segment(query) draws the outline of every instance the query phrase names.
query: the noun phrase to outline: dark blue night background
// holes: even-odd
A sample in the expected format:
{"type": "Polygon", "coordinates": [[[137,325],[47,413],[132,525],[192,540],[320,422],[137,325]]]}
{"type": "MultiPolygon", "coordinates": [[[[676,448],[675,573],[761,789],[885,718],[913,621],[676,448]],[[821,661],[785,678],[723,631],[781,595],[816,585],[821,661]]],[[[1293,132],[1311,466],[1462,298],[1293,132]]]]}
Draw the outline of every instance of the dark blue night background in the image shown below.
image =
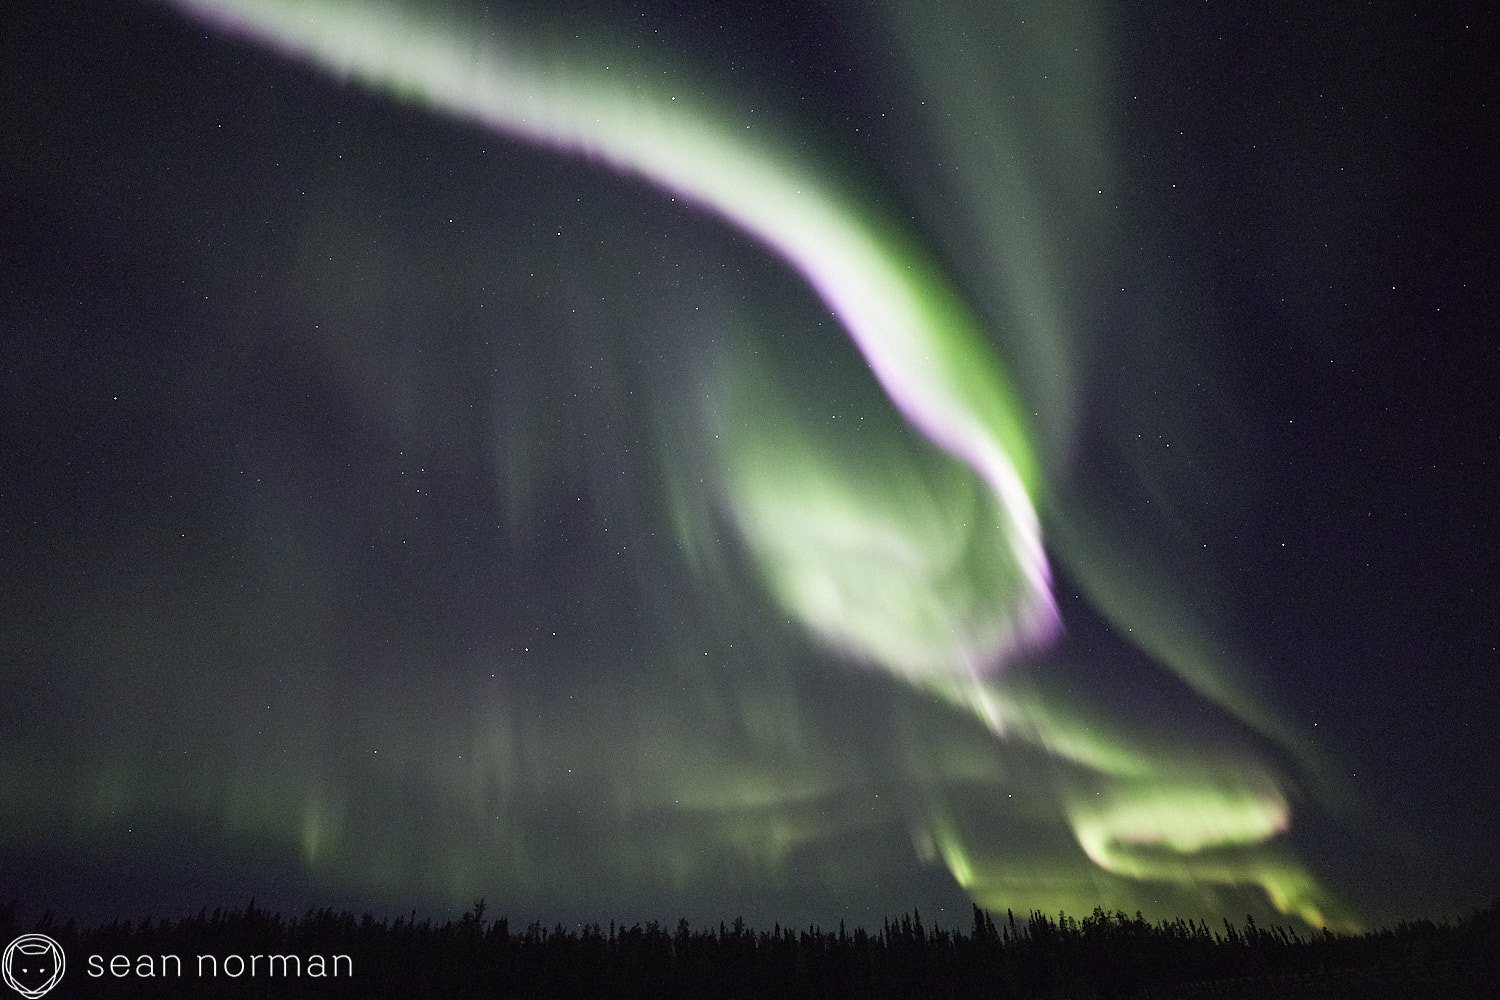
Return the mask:
{"type": "Polygon", "coordinates": [[[253,896],[272,906],[451,911],[473,901],[541,919],[872,921],[913,906],[955,923],[981,907],[1280,919],[1345,928],[1469,911],[1496,898],[1500,438],[1495,96],[1488,23],[1459,7],[1312,9],[1290,4],[936,3],[468,5],[227,0],[223,3],[23,3],[6,11],[0,89],[0,896],[91,918],[177,912],[253,896]]]}

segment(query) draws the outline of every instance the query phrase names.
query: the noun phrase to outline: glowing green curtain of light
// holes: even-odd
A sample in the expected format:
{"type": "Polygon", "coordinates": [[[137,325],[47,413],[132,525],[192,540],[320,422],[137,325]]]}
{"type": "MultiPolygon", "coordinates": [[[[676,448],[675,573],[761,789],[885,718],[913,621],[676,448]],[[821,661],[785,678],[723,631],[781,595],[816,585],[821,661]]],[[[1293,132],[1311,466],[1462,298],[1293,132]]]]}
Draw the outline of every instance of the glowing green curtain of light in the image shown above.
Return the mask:
{"type": "MultiPolygon", "coordinates": [[[[1290,807],[1269,777],[1156,760],[998,684],[991,676],[1011,655],[1056,633],[1057,613],[1033,499],[1039,473],[1020,409],[999,360],[968,306],[932,259],[877,206],[865,203],[744,120],[603,62],[555,64],[397,5],[306,0],[176,0],[180,8],[348,77],[532,142],[595,159],[701,206],[753,236],[797,270],[840,321],[899,413],[950,458],[923,455],[900,443],[878,444],[871,463],[841,461],[836,441],[822,438],[775,404],[775,382],[752,373],[726,379],[721,460],[729,509],[775,599],[818,637],[977,713],[996,733],[1042,747],[1095,777],[1097,788],[1059,792],[1071,829],[1087,856],[1103,870],[1123,877],[1186,884],[1259,884],[1281,910],[1322,922],[1318,888],[1296,864],[1259,847],[1287,826],[1290,807]]],[[[986,902],[1005,879],[986,881],[985,868],[936,808],[929,837],[960,883],[986,902]]]]}

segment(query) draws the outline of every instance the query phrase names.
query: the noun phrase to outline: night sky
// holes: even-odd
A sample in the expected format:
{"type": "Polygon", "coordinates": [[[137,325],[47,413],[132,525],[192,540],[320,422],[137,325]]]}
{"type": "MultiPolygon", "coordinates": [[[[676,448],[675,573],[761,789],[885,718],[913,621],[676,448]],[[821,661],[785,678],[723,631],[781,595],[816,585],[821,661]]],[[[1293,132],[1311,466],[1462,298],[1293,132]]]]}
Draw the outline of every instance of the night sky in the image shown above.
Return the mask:
{"type": "Polygon", "coordinates": [[[689,0],[463,5],[370,0],[183,0],[177,3],[27,3],[7,9],[0,77],[0,896],[90,917],[164,915],[225,903],[457,912],[478,898],[517,918],[859,923],[910,910],[965,923],[971,901],[995,909],[1264,918],[1346,928],[1467,911],[1498,895],[1500,320],[1495,92],[1476,82],[1494,47],[1465,12],[1172,2],[706,4],[689,0]]]}

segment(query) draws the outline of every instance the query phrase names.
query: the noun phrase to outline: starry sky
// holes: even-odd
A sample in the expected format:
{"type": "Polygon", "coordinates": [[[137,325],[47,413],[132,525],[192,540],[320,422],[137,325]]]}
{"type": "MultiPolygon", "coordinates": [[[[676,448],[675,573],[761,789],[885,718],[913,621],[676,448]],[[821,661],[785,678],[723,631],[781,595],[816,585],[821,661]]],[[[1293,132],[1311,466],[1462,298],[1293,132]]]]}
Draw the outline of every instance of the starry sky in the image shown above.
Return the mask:
{"type": "Polygon", "coordinates": [[[539,6],[387,0],[181,0],[108,4],[23,4],[0,45],[0,539],[0,894],[88,916],[139,916],[241,901],[450,912],[476,900],[522,918],[859,923],[917,907],[942,922],[966,922],[969,906],[1279,920],[1348,929],[1470,910],[1500,893],[1496,507],[1500,409],[1493,95],[1472,83],[1485,43],[1464,14],[1095,2],[727,4],[571,0],[539,6]]]}

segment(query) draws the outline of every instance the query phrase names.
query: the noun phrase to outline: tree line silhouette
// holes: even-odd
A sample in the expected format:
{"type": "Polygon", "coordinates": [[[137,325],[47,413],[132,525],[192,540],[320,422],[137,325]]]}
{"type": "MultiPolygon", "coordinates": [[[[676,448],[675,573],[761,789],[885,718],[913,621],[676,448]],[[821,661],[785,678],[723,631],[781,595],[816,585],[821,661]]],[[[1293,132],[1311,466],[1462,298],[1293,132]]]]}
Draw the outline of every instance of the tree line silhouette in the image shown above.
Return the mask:
{"type": "Polygon", "coordinates": [[[1500,992],[1500,909],[1500,901],[1457,922],[1421,920],[1355,936],[1225,922],[1221,931],[1194,920],[1159,921],[1099,909],[1079,920],[1065,914],[994,915],[975,907],[968,931],[927,924],[916,911],[872,929],[857,927],[751,930],[741,921],[695,929],[682,919],[673,930],[659,924],[512,927],[506,918],[490,920],[483,900],[458,919],[381,918],[319,908],[291,918],[249,904],[174,920],[117,921],[86,927],[45,914],[36,926],[21,926],[17,901],[0,906],[0,942],[30,930],[48,934],[63,944],[70,965],[59,996],[244,997],[592,998],[718,998],[752,1000],[775,998],[973,998],[1364,997],[1495,997],[1500,992]],[[350,955],[354,974],[334,977],[247,975],[206,979],[194,974],[193,959],[199,955],[350,955]],[[106,971],[113,955],[150,958],[178,955],[185,974],[117,977],[106,971]],[[97,954],[104,976],[90,976],[88,958],[97,954]]]}

